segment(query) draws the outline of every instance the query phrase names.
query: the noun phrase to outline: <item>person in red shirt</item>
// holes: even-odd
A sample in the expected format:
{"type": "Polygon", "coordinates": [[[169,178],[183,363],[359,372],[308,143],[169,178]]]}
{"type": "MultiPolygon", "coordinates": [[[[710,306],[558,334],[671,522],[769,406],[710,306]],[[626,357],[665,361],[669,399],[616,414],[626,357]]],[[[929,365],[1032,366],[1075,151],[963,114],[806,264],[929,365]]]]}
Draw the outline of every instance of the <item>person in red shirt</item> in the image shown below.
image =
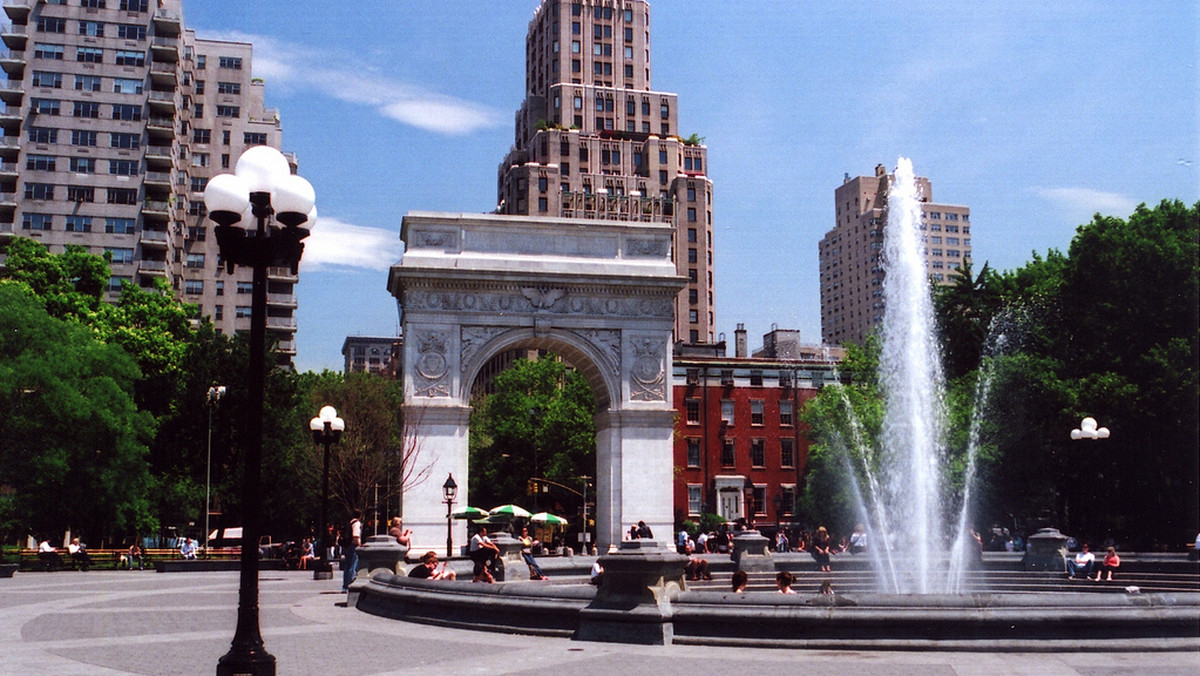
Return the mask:
{"type": "Polygon", "coordinates": [[[1113,574],[1120,564],[1120,560],[1113,547],[1107,547],[1106,553],[1093,581],[1099,582],[1106,573],[1107,575],[1107,581],[1113,581],[1113,574]]]}

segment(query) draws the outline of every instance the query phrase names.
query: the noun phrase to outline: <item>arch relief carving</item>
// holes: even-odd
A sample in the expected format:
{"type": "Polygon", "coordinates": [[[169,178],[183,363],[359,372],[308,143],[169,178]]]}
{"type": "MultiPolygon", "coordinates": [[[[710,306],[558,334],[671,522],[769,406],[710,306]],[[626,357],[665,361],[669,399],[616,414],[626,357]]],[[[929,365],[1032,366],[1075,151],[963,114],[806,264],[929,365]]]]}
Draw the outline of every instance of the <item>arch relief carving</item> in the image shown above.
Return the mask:
{"type": "Polygon", "coordinates": [[[569,315],[638,317],[673,319],[674,299],[656,296],[615,298],[598,293],[579,293],[560,288],[543,289],[530,287],[514,291],[448,291],[413,289],[405,293],[405,307],[414,310],[423,310],[489,314],[501,312],[534,312],[546,314],[569,315]]]}
{"type": "Polygon", "coordinates": [[[666,367],[664,361],[666,341],[656,336],[640,335],[642,336],[631,336],[630,343],[632,362],[629,374],[630,398],[634,401],[666,401],[665,384],[666,367]]]}
{"type": "Polygon", "coordinates": [[[416,334],[417,357],[413,376],[414,392],[417,396],[432,398],[450,396],[449,363],[447,358],[449,335],[447,331],[421,331],[416,334]]]}

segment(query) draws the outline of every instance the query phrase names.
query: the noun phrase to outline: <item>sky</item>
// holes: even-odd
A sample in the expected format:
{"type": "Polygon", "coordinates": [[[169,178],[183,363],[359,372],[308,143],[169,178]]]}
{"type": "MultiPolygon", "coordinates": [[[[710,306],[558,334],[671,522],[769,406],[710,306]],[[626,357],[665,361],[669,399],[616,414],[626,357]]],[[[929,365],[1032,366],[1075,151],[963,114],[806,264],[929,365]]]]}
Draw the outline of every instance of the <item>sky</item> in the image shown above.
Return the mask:
{"type": "MultiPolygon", "coordinates": [[[[834,224],[833,192],[845,176],[872,175],[878,163],[892,169],[903,155],[932,183],[934,201],[971,207],[974,264],[1010,271],[1052,248],[1066,252],[1077,227],[1098,213],[1126,218],[1141,203],[1200,200],[1200,4],[1194,0],[1097,2],[1004,0],[859,3],[838,2],[655,0],[651,2],[651,86],[678,95],[681,136],[705,137],[713,194],[716,329],[731,340],[737,323],[745,323],[753,350],[772,327],[800,330],[803,342],[820,343],[818,241],[834,224]]],[[[401,259],[400,220],[409,211],[486,212],[495,209],[497,167],[513,143],[514,116],[524,97],[524,37],[538,0],[358,0],[350,4],[303,0],[184,0],[185,24],[201,37],[252,42],[254,75],[266,81],[266,104],[281,113],[284,150],[297,153],[301,172],[315,187],[319,217],[301,262],[296,367],[301,370],[342,369],[341,346],[348,335],[389,336],[399,332],[398,304],[386,289],[388,268],[401,259]]]]}

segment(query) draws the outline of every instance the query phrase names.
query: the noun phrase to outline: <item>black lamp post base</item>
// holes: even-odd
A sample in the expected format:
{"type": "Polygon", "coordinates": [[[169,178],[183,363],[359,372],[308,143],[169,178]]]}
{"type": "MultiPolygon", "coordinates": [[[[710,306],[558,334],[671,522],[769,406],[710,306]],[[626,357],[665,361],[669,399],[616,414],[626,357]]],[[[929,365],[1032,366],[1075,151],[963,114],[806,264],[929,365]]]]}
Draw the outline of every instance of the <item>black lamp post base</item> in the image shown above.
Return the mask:
{"type": "Polygon", "coordinates": [[[217,676],[276,676],[276,659],[261,647],[257,650],[239,651],[232,650],[218,661],[216,672],[217,676]]]}
{"type": "Polygon", "coordinates": [[[316,562],[313,567],[313,580],[330,580],[333,576],[332,564],[328,562],[316,562]]]}

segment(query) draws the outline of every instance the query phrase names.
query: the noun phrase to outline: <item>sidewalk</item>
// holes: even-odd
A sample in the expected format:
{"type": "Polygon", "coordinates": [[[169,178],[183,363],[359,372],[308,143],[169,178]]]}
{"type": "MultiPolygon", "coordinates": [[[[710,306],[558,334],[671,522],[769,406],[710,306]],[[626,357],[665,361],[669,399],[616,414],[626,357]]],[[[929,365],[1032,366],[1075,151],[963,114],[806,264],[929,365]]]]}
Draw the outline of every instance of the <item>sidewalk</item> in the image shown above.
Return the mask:
{"type": "MultiPolygon", "coordinates": [[[[260,576],[260,621],[266,650],[276,657],[279,675],[412,674],[625,674],[633,675],[763,673],[836,673],[842,676],[893,674],[1090,674],[1141,673],[1193,675],[1200,672],[1200,653],[966,653],[810,651],[682,646],[631,646],[459,630],[393,621],[335,605],[346,598],[338,591],[340,580],[313,582],[311,572],[265,571],[260,576]]],[[[235,627],[238,577],[234,572],[171,574],[127,571],[64,572],[58,573],[21,573],[0,582],[0,674],[214,674],[217,659],[228,651],[235,627]]]]}

